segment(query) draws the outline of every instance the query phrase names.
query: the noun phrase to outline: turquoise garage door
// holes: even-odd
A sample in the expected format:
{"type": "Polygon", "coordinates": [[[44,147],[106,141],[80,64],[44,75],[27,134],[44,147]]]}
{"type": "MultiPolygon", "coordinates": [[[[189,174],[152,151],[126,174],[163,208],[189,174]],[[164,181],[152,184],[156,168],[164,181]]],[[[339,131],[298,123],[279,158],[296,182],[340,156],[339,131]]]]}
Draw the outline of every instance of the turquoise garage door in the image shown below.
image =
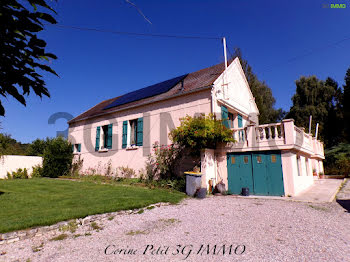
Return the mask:
{"type": "Polygon", "coordinates": [[[243,187],[248,187],[251,194],[258,195],[268,195],[279,196],[284,195],[284,190],[282,169],[281,160],[281,155],[279,151],[267,151],[263,152],[232,153],[227,153],[228,183],[228,187],[229,193],[236,194],[240,194],[243,187]]]}

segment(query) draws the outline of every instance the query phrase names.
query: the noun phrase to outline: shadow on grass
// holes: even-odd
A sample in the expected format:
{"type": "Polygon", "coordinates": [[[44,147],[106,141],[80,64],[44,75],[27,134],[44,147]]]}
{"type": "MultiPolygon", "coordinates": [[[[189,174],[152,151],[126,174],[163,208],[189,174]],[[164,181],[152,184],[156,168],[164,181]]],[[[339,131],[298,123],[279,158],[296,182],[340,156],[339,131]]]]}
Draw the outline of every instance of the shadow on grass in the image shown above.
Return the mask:
{"type": "Polygon", "coordinates": [[[4,192],[0,191],[0,195],[4,194],[4,192]]]}
{"type": "Polygon", "coordinates": [[[348,213],[350,213],[350,199],[344,200],[337,199],[336,202],[342,207],[347,210],[348,213]]]}

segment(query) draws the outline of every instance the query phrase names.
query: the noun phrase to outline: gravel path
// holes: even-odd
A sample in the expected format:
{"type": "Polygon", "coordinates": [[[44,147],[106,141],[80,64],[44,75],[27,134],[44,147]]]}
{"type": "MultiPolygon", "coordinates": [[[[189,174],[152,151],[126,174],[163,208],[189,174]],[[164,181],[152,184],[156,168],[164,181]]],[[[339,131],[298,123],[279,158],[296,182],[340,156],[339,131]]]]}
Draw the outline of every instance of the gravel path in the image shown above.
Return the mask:
{"type": "Polygon", "coordinates": [[[350,214],[336,202],[324,204],[313,204],[290,201],[236,198],[232,196],[207,197],[205,200],[187,199],[178,205],[169,205],[147,209],[141,214],[117,215],[111,220],[105,219],[99,223],[100,230],[85,226],[81,227],[66,239],[58,241],[49,241],[52,236],[48,235],[0,246],[0,261],[182,261],[350,261],[350,214]],[[119,255],[120,248],[128,250],[125,255],[123,249],[119,255]],[[212,255],[216,244],[216,255],[212,255]],[[208,244],[211,254],[207,254],[208,244]],[[146,245],[150,245],[145,254],[146,245]],[[223,245],[225,245],[225,254],[223,254],[223,245]]]}

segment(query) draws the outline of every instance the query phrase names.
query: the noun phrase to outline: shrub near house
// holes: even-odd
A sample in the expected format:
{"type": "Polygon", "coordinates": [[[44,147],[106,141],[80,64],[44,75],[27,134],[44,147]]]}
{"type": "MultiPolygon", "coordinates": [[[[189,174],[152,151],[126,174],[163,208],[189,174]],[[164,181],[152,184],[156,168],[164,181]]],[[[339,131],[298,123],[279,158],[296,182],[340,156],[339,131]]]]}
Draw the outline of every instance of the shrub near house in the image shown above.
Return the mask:
{"type": "Polygon", "coordinates": [[[48,140],[44,151],[43,170],[43,176],[55,178],[59,176],[68,175],[71,168],[73,157],[72,147],[70,143],[66,140],[61,137],[59,137],[52,139],[48,140]]]}
{"type": "Polygon", "coordinates": [[[219,120],[216,119],[215,115],[211,114],[206,115],[208,116],[203,115],[196,117],[187,116],[181,120],[181,125],[170,132],[169,136],[174,143],[182,147],[190,149],[193,153],[198,154],[201,149],[208,148],[215,148],[217,144],[222,143],[234,142],[233,135],[233,131],[228,128],[224,125],[225,121],[219,120]]]}

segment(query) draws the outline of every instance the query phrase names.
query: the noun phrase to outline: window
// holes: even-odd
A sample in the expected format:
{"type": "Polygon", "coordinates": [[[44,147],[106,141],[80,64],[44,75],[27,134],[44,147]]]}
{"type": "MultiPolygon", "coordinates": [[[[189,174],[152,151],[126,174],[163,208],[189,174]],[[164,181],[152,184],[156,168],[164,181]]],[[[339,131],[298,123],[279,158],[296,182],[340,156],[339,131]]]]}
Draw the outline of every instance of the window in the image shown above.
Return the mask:
{"type": "Polygon", "coordinates": [[[238,119],[238,128],[242,128],[243,126],[243,120],[241,115],[239,113],[237,117],[238,119]]]}
{"type": "Polygon", "coordinates": [[[137,143],[137,119],[133,119],[135,120],[131,120],[129,121],[130,129],[130,143],[129,143],[132,147],[132,145],[136,145],[137,143]]]}
{"type": "Polygon", "coordinates": [[[228,113],[228,117],[229,125],[230,128],[234,128],[234,115],[232,113],[228,113]]]}
{"type": "Polygon", "coordinates": [[[108,124],[110,125],[98,126],[96,129],[96,138],[95,151],[98,151],[102,149],[111,149],[112,147],[112,124],[108,124]]]}
{"type": "MultiPolygon", "coordinates": [[[[238,126],[238,128],[243,128],[243,120],[241,115],[239,113],[237,116],[238,126]]],[[[244,130],[239,130],[239,140],[240,142],[245,141],[245,135],[244,130]]]]}
{"type": "Polygon", "coordinates": [[[104,125],[103,127],[102,125],[102,132],[103,132],[102,136],[103,142],[103,147],[101,148],[107,148],[108,131],[108,125],[104,125]]]}
{"type": "Polygon", "coordinates": [[[136,119],[123,121],[122,140],[122,148],[125,148],[137,146],[142,146],[143,144],[143,118],[138,118],[136,119]]]}
{"type": "Polygon", "coordinates": [[[305,161],[306,171],[306,175],[309,176],[310,175],[309,172],[309,162],[308,158],[305,157],[305,161]]]}
{"type": "Polygon", "coordinates": [[[73,146],[72,144],[72,149],[73,153],[76,153],[81,152],[81,144],[74,144],[73,146]]]}
{"type": "Polygon", "coordinates": [[[300,157],[301,156],[297,155],[297,168],[298,176],[301,176],[301,172],[300,167],[301,169],[300,161],[300,157]]]}
{"type": "Polygon", "coordinates": [[[223,123],[223,124],[226,128],[230,128],[228,118],[228,111],[227,107],[223,106],[221,106],[221,116],[223,123]]]}

